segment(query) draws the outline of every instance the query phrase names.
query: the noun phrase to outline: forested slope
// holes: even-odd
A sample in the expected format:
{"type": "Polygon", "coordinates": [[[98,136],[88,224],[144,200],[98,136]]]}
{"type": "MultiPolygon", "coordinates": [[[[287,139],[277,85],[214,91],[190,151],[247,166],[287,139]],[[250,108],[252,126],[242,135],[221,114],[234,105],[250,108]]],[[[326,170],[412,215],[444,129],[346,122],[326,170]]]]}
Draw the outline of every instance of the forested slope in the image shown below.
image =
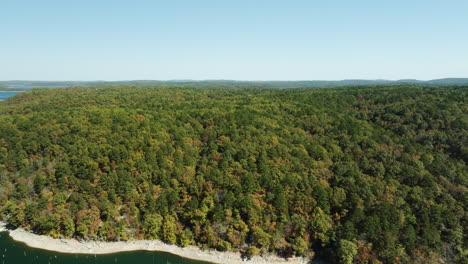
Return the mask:
{"type": "Polygon", "coordinates": [[[102,240],[157,239],[185,246],[191,244],[222,250],[239,250],[247,256],[267,252],[288,256],[322,256],[341,263],[402,263],[444,260],[462,263],[467,256],[467,230],[468,178],[467,169],[468,87],[431,87],[401,86],[328,89],[244,89],[141,88],[123,86],[96,88],[35,89],[0,102],[0,217],[14,226],[29,228],[35,232],[48,235],[102,240]]]}

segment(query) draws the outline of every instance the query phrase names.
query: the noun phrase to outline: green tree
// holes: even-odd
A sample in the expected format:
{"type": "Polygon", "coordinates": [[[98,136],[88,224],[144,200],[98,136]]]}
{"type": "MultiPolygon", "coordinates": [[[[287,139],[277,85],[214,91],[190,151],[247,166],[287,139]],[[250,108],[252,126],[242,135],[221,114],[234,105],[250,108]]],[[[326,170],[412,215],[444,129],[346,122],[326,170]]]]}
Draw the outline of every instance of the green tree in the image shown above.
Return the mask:
{"type": "Polygon", "coordinates": [[[174,217],[170,216],[167,216],[164,218],[164,222],[162,228],[162,237],[164,241],[170,244],[174,244],[177,242],[176,229],[175,221],[174,217]]]}
{"type": "Polygon", "coordinates": [[[357,255],[357,248],[358,248],[356,244],[350,241],[342,239],[339,243],[338,254],[340,263],[347,264],[352,264],[355,256],[357,255]]]}
{"type": "Polygon", "coordinates": [[[163,218],[161,215],[154,213],[156,214],[149,214],[145,215],[142,226],[142,230],[145,235],[146,239],[158,239],[160,234],[161,228],[163,225],[163,218]]]}

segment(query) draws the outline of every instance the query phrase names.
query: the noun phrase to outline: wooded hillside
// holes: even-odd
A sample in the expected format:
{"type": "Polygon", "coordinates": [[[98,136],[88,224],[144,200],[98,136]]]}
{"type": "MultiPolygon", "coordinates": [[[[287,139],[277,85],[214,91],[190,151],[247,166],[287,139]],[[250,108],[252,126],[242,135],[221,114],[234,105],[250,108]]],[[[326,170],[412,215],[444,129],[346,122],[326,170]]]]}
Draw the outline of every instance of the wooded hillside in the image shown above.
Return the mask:
{"type": "Polygon", "coordinates": [[[284,256],[320,256],[341,263],[424,263],[439,259],[467,263],[468,153],[468,87],[421,87],[404,85],[400,86],[327,89],[217,89],[116,87],[36,89],[20,94],[0,103],[0,217],[13,226],[22,227],[47,235],[102,240],[157,239],[184,246],[192,244],[220,250],[238,250],[248,256],[270,251],[284,256]]]}

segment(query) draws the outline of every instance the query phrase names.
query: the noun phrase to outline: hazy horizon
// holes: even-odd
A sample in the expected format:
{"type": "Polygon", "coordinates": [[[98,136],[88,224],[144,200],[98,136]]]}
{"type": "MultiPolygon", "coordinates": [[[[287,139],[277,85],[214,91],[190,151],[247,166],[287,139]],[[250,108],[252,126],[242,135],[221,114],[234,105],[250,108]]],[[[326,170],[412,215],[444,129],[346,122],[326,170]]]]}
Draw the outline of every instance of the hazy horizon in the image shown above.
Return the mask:
{"type": "Polygon", "coordinates": [[[452,79],[468,79],[468,77],[442,77],[444,78],[430,79],[417,79],[413,78],[397,79],[362,79],[358,78],[342,79],[265,79],[261,80],[253,79],[193,79],[125,79],[105,80],[101,79],[89,80],[77,80],[79,79],[71,80],[66,79],[60,80],[48,80],[22,79],[0,80],[0,82],[120,82],[143,81],[168,82],[192,82],[190,81],[199,82],[226,81],[239,82],[316,82],[326,82],[355,81],[387,81],[391,82],[411,80],[409,81],[419,81],[424,82],[437,80],[452,79]]]}

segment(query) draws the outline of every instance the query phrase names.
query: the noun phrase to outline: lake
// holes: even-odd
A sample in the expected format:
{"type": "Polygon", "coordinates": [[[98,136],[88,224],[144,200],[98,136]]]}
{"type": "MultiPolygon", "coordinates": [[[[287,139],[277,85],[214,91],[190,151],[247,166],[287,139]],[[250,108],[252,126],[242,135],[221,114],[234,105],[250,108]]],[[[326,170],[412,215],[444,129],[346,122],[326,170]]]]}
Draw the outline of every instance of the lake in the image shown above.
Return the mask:
{"type": "Polygon", "coordinates": [[[0,100],[4,100],[8,98],[17,94],[19,92],[11,92],[7,91],[9,92],[0,92],[0,100]]]}
{"type": "Polygon", "coordinates": [[[8,87],[8,88],[21,89],[29,90],[30,89],[35,88],[31,86],[17,85],[11,85],[9,86],[8,87]]]}
{"type": "MultiPolygon", "coordinates": [[[[35,88],[41,88],[45,87],[52,88],[61,88],[70,87],[68,86],[34,86],[16,85],[10,85],[6,87],[11,88],[18,89],[29,90],[35,88]]],[[[17,94],[19,92],[15,91],[2,92],[0,87],[0,100],[4,100],[8,98],[17,94]]]]}
{"type": "Polygon", "coordinates": [[[9,85],[8,88],[22,89],[27,90],[35,88],[60,88],[71,87],[68,85],[64,85],[60,86],[54,85],[56,86],[49,86],[45,85],[41,86],[21,85],[9,85]]]}
{"type": "Polygon", "coordinates": [[[70,254],[57,253],[28,247],[24,243],[13,241],[7,232],[0,232],[0,263],[3,264],[84,264],[109,264],[113,263],[128,264],[207,264],[208,262],[197,261],[182,258],[168,253],[158,252],[140,251],[126,252],[102,255],[70,254]]]}

